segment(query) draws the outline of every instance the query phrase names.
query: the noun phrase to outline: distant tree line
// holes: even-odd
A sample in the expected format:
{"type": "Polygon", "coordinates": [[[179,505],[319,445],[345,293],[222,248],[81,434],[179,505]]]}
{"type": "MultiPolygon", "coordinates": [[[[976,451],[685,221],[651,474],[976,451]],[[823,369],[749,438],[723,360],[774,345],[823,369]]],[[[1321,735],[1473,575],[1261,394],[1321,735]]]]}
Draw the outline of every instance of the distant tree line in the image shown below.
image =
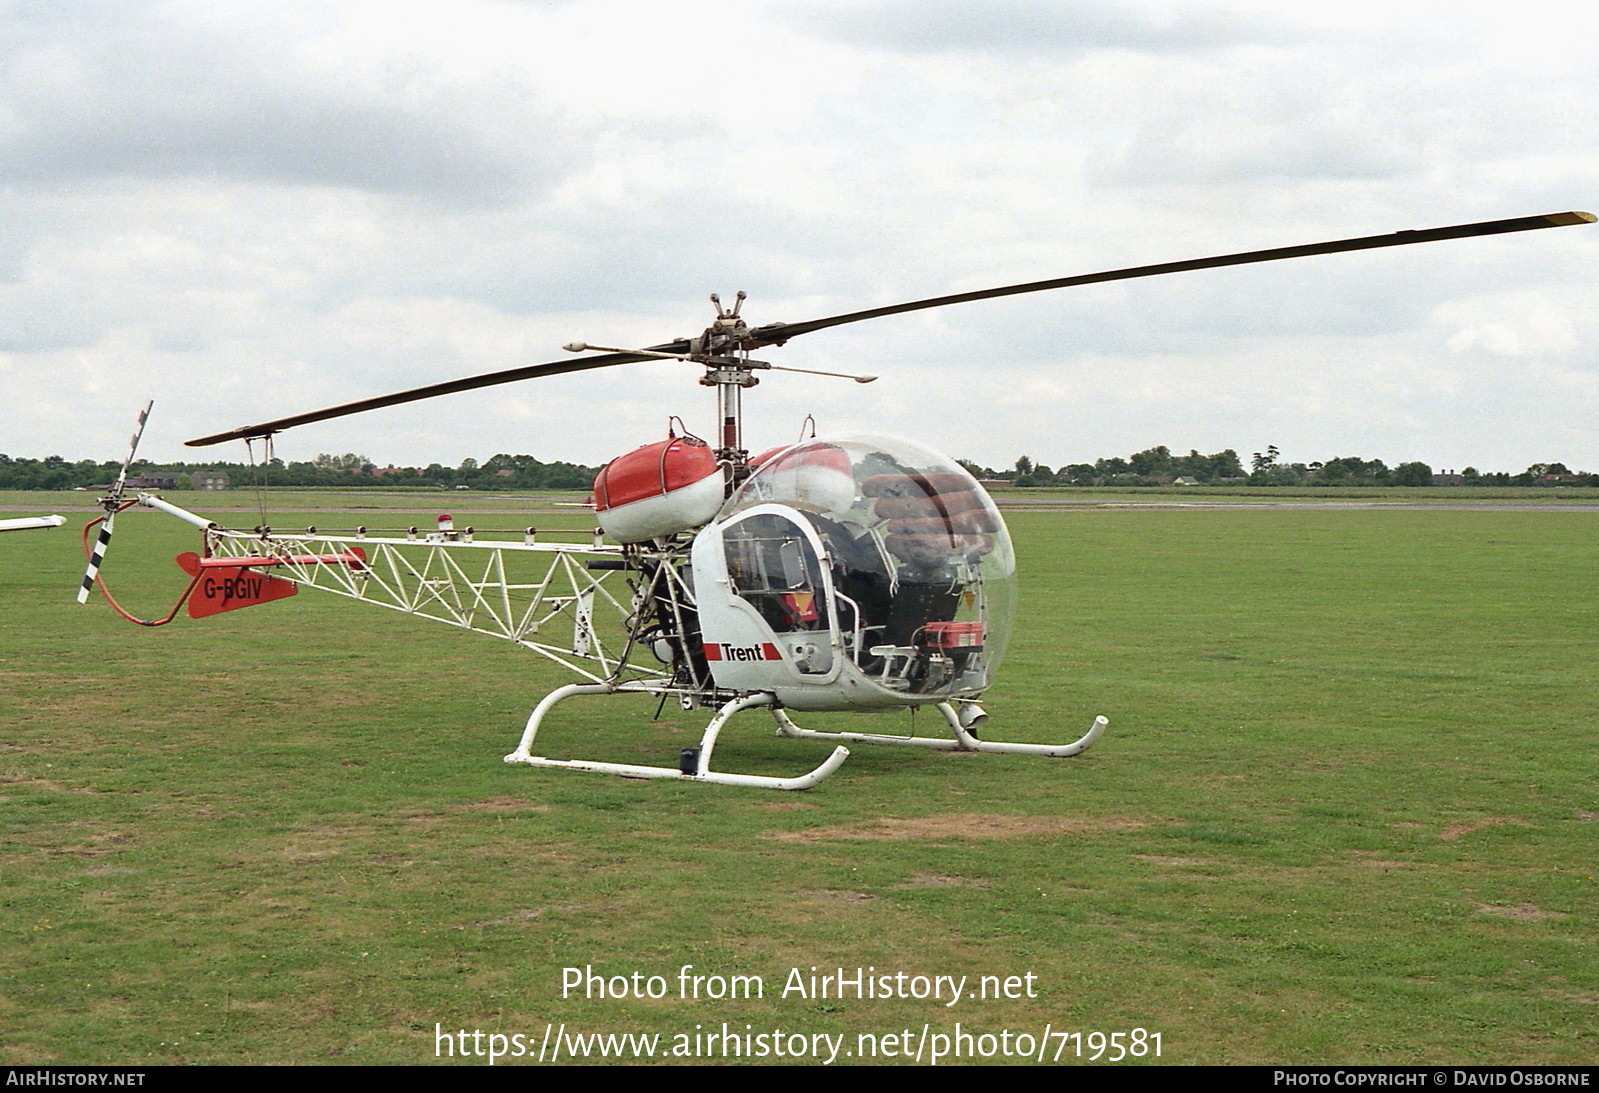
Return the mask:
{"type": "MultiPolygon", "coordinates": [[[[1283,462],[1275,445],[1252,455],[1247,470],[1236,451],[1176,455],[1162,445],[1129,455],[1051,468],[1022,455],[1011,469],[996,470],[961,459],[961,465],[978,478],[1021,486],[1162,486],[1182,479],[1205,485],[1310,486],[1430,486],[1438,480],[1429,464],[1409,461],[1390,468],[1381,460],[1350,456],[1309,463],[1283,462]]],[[[201,472],[225,472],[231,489],[257,485],[353,488],[590,489],[599,468],[565,462],[545,463],[529,455],[497,454],[480,463],[469,457],[453,469],[434,462],[424,467],[378,466],[362,454],[322,454],[308,462],[287,462],[275,458],[263,466],[234,463],[155,463],[139,459],[130,467],[129,476],[173,478],[178,489],[189,488],[191,477],[201,472]]],[[[68,490],[109,485],[120,470],[120,462],[68,461],[55,454],[38,460],[0,454],[0,490],[68,490]]],[[[1520,474],[1481,472],[1471,466],[1444,477],[1448,483],[1469,486],[1599,486],[1599,474],[1570,471],[1564,463],[1535,463],[1520,474]]]]}
{"type": "MultiPolygon", "coordinates": [[[[287,462],[277,459],[261,465],[234,463],[158,463],[137,459],[129,470],[130,477],[172,477],[179,489],[189,488],[191,477],[201,472],[225,472],[231,488],[255,486],[324,486],[344,488],[395,487],[497,489],[590,489],[598,468],[563,462],[544,463],[528,455],[497,454],[482,462],[469,458],[453,469],[436,463],[423,467],[378,466],[362,454],[321,454],[309,462],[287,462]]],[[[67,461],[58,455],[35,460],[0,454],[0,490],[67,490],[109,485],[120,471],[120,461],[67,461]]]]}
{"type": "Polygon", "coordinates": [[[1126,457],[1101,458],[1092,463],[1075,463],[1052,469],[1023,455],[1010,470],[996,470],[965,461],[961,465],[980,479],[1011,482],[1015,486],[1139,486],[1166,485],[1180,480],[1209,485],[1298,486],[1430,486],[1436,484],[1471,486],[1599,486],[1599,474],[1571,471],[1562,463],[1536,463],[1520,474],[1481,472],[1470,466],[1457,473],[1436,475],[1430,465],[1415,460],[1390,467],[1381,460],[1349,456],[1308,463],[1283,462],[1275,445],[1252,455],[1248,470],[1232,448],[1205,456],[1193,449],[1186,455],[1175,455],[1165,446],[1156,446],[1126,457]]]}

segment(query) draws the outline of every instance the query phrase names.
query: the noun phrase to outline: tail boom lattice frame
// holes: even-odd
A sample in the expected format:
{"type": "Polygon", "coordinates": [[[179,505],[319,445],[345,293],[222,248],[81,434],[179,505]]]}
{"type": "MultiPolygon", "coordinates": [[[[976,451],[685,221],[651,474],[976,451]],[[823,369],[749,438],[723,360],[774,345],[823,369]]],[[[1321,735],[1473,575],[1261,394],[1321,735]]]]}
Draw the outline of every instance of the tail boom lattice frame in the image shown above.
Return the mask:
{"type": "Polygon", "coordinates": [[[636,609],[631,592],[621,599],[609,586],[614,571],[585,569],[586,557],[618,558],[622,548],[555,543],[396,538],[360,535],[261,533],[212,528],[207,533],[208,556],[244,560],[257,556],[272,566],[274,575],[301,585],[518,644],[596,683],[628,675],[657,677],[665,673],[626,664],[625,651],[592,624],[592,609],[601,603],[627,619],[636,609]],[[323,559],[346,554],[354,547],[365,553],[365,564],[329,564],[323,559]],[[552,636],[560,629],[572,635],[572,642],[557,644],[552,636]]]}

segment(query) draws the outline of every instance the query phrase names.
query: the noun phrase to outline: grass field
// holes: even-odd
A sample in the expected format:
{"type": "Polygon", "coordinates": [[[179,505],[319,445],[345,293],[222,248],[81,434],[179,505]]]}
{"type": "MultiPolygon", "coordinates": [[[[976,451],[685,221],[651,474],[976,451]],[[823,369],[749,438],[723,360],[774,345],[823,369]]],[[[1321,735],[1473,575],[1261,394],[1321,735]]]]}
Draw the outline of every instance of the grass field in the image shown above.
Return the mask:
{"type": "MultiPolygon", "coordinates": [[[[858,748],[837,776],[805,795],[638,781],[503,765],[531,705],[566,677],[517,648],[312,593],[258,609],[149,631],[71,601],[82,567],[75,528],[0,535],[0,831],[0,1063],[429,1063],[444,1049],[435,1031],[522,1035],[535,1056],[549,1024],[573,1033],[659,1033],[659,1057],[709,1031],[843,1036],[840,1062],[877,1036],[974,1034],[969,1050],[1043,1043],[1047,1056],[1092,1055],[1093,1033],[1158,1032],[1161,1063],[1592,1063],[1599,1043],[1599,807],[1593,734],[1599,720],[1598,515],[1530,505],[1507,511],[1101,509],[1012,515],[1023,575],[1021,617],[990,705],[992,739],[1070,740],[1103,712],[1112,726],[1092,752],[1069,761],[858,748]],[[784,998],[791,971],[829,973],[1015,978],[1013,999],[784,998]],[[588,967],[605,976],[662,976],[661,999],[563,997],[563,969],[588,967]],[[763,998],[679,998],[682,966],[694,975],[759,977],[763,998]]],[[[704,719],[620,698],[565,705],[540,736],[552,753],[667,761],[704,719]]],[[[120,522],[106,574],[138,611],[163,612],[182,584],[170,555],[196,547],[186,526],[131,511],[120,522]]],[[[773,739],[763,719],[736,720],[717,748],[719,769],[800,773],[828,749],[773,739]]],[[[587,526],[584,513],[524,521],[499,502],[458,495],[401,501],[411,522],[450,506],[459,522],[587,526]]],[[[300,494],[279,504],[326,511],[353,499],[300,494]]],[[[276,527],[334,521],[308,511],[273,516],[276,527]]]]}

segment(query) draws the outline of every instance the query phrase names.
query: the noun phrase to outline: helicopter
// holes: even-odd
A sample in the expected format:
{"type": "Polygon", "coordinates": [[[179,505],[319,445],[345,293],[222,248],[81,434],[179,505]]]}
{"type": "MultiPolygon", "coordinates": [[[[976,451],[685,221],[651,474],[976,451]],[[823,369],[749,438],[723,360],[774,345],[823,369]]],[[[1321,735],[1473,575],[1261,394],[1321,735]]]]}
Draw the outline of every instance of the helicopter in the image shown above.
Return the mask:
{"type": "Polygon", "coordinates": [[[600,528],[576,541],[560,541],[536,530],[481,531],[440,515],[436,528],[228,529],[144,491],[124,500],[123,482],[150,407],[145,409],[118,482],[83,535],[89,562],[78,600],[98,584],[115,609],[142,625],[164,625],[186,604],[195,618],[270,602],[311,587],[514,642],[583,677],[549,692],[530,713],[508,764],[787,790],[809,789],[837,770],[856,743],[1051,757],[1080,756],[1100,738],[1109,721],[1098,715],[1083,736],[1062,745],[988,740],[984,699],[1003,658],[1016,602],[1016,555],[996,502],[964,467],[927,446],[888,436],[815,436],[753,456],[744,446],[742,397],[765,370],[843,375],[775,365],[751,355],[827,328],[919,310],[1089,284],[1318,255],[1593,223],[1590,212],[1564,212],[1160,263],[929,298],[798,322],[750,326],[741,315],[745,292],[728,308],[713,294],[714,319],[701,333],[641,349],[567,344],[579,356],[459,379],[236,428],[186,442],[197,448],[240,439],[252,446],[296,426],[500,384],[665,358],[702,367],[699,384],[715,388],[717,420],[713,442],[668,424],[668,437],[609,462],[595,480],[593,505],[600,528]],[[676,766],[616,763],[535,755],[539,729],[555,707],[573,697],[644,693],[687,710],[714,710],[697,745],[681,749],[676,766]],[[202,548],[177,559],[191,581],[166,618],[144,621],[122,610],[98,576],[116,513],[134,505],[160,510],[199,529],[202,548]],[[778,736],[833,742],[832,754],[808,773],[788,778],[715,771],[711,763],[719,734],[735,714],[766,710],[778,736]],[[802,728],[789,713],[924,709],[942,717],[947,737],[802,728]]]}
{"type": "Polygon", "coordinates": [[[65,518],[57,514],[48,516],[15,518],[0,520],[0,532],[44,528],[60,526],[65,523],[65,518]]]}

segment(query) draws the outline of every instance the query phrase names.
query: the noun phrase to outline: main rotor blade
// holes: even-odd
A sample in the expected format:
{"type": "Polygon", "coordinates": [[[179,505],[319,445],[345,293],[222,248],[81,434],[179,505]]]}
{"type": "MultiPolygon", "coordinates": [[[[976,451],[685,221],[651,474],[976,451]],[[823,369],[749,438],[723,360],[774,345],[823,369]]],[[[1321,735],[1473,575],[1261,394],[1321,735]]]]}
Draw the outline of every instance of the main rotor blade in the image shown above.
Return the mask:
{"type": "MultiPolygon", "coordinates": [[[[187,441],[186,446],[208,446],[232,440],[265,437],[291,427],[402,404],[414,401],[522,380],[655,359],[638,353],[611,353],[595,356],[569,359],[509,369],[497,372],[440,383],[238,428],[226,432],[187,441]]],[[[687,342],[675,341],[666,345],[650,347],[651,352],[685,352],[687,342]]]]}
{"type": "MultiPolygon", "coordinates": [[[[798,335],[860,321],[948,305],[1094,283],[1137,278],[1216,267],[1250,264],[1312,255],[1379,248],[1596,222],[1593,214],[1575,211],[1545,215],[1419,230],[1134,267],[936,297],[796,323],[776,323],[754,329],[742,347],[746,350],[781,344],[798,335]]],[[[527,366],[441,383],[248,426],[185,442],[187,446],[208,446],[231,440],[264,437],[292,427],[429,398],[522,380],[654,359],[646,353],[687,353],[690,342],[680,339],[636,353],[618,352],[527,366]]]]}
{"type": "Polygon", "coordinates": [[[795,336],[850,323],[941,306],[1115,280],[1132,279],[1208,268],[1266,262],[1313,255],[1424,243],[1450,239],[1594,223],[1594,214],[1575,211],[1544,215],[1410,231],[1157,264],[1026,283],[924,299],[791,324],[774,324],[752,330],[757,340],[751,348],[780,345],[795,336]]]}

